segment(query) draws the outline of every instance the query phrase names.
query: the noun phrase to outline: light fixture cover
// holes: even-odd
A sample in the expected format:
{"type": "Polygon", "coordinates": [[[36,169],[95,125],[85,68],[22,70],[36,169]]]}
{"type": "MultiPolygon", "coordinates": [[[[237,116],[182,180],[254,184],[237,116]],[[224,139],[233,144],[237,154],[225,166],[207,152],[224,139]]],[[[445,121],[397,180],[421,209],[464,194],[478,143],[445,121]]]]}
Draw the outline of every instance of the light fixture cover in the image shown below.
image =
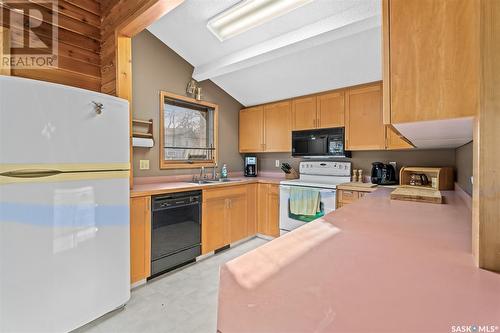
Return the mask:
{"type": "Polygon", "coordinates": [[[280,16],[285,14],[306,4],[314,0],[244,0],[217,15],[208,21],[207,28],[221,41],[228,39],[280,16]]]}

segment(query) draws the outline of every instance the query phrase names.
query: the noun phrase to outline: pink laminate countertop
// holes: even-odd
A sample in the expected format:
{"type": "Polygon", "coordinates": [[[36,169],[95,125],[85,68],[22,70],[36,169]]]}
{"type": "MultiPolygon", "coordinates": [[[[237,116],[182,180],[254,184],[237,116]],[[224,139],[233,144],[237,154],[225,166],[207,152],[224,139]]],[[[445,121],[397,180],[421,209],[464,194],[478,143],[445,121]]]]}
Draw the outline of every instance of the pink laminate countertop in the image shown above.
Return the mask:
{"type": "Polygon", "coordinates": [[[285,179],[284,177],[280,177],[277,175],[273,175],[269,176],[248,177],[240,176],[230,177],[239,180],[225,183],[220,183],[204,184],[200,185],[183,181],[176,180],[170,181],[147,182],[140,184],[135,184],[133,188],[130,192],[130,197],[137,197],[155,195],[167,193],[197,190],[201,190],[209,188],[240,185],[254,183],[260,183],[279,184],[280,181],[285,179]]]}
{"type": "Polygon", "coordinates": [[[453,332],[454,326],[465,325],[489,326],[490,332],[500,332],[496,327],[500,326],[500,274],[475,268],[471,251],[471,211],[455,192],[443,192],[447,204],[432,204],[389,200],[391,189],[381,188],[367,196],[330,214],[323,220],[312,222],[227,263],[221,268],[218,316],[218,328],[222,333],[341,332],[453,332]]]}

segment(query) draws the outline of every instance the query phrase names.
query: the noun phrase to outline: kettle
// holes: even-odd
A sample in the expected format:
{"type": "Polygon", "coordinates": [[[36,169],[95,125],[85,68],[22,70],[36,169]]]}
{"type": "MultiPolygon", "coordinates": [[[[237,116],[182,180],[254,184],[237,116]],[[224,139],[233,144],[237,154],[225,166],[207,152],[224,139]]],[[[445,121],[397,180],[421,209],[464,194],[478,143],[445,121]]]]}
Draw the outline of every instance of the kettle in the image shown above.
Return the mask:
{"type": "Polygon", "coordinates": [[[396,172],[393,166],[389,164],[385,164],[381,162],[372,162],[371,182],[374,184],[385,185],[393,185],[397,184],[396,177],[396,172]]]}

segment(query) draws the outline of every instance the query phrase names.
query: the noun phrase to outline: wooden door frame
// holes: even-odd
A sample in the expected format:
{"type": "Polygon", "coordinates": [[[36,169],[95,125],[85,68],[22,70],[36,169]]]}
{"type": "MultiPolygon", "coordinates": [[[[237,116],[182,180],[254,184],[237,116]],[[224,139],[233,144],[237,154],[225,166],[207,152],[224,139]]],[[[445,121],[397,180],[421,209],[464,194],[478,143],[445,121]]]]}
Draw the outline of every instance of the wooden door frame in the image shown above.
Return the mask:
{"type": "Polygon", "coordinates": [[[500,143],[500,115],[498,109],[500,102],[500,45],[500,3],[496,0],[481,0],[480,38],[481,44],[480,50],[481,74],[479,113],[476,118],[473,145],[473,205],[472,218],[473,224],[472,247],[476,263],[479,267],[490,270],[500,272],[500,210],[497,202],[500,197],[500,186],[497,171],[500,160],[496,152],[500,143]]]}
{"type": "MultiPolygon", "coordinates": [[[[137,1],[137,8],[127,8],[133,13],[117,25],[114,30],[115,40],[116,82],[116,96],[125,99],[129,101],[130,137],[130,188],[133,188],[133,158],[132,135],[132,54],[131,39],[166,14],[183,2],[185,0],[148,0],[141,2],[137,1]]],[[[116,6],[127,6],[121,2],[117,2],[116,6]]]]}

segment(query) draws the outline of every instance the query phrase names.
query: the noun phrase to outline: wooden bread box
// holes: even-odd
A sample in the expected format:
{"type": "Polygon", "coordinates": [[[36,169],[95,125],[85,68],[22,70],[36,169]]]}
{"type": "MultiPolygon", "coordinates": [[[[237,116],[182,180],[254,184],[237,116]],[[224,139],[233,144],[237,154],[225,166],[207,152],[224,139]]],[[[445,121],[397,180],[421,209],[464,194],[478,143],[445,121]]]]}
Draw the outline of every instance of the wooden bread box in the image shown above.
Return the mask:
{"type": "Polygon", "coordinates": [[[452,167],[402,167],[400,171],[400,184],[402,187],[406,187],[425,188],[437,190],[454,190],[454,175],[452,167]],[[429,182],[427,185],[420,185],[416,186],[410,184],[411,174],[425,174],[429,182]],[[435,178],[435,187],[432,186],[432,179],[435,178]]]}

